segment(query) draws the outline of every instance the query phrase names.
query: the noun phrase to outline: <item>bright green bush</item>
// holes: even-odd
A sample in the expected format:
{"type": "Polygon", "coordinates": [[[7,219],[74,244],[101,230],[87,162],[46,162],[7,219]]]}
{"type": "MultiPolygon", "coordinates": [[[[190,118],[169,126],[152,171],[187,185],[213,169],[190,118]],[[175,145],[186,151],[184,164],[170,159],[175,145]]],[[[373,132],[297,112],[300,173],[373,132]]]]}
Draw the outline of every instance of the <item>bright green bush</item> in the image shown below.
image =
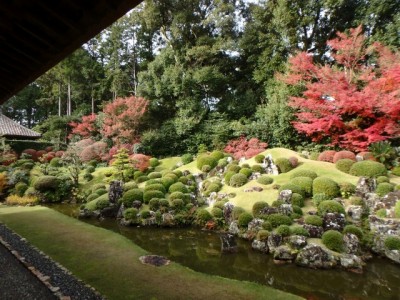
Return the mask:
{"type": "Polygon", "coordinates": [[[145,182],[149,180],[148,176],[144,175],[139,177],[136,179],[137,184],[138,183],[140,183],[145,182]]]}
{"type": "Polygon", "coordinates": [[[256,165],[251,166],[252,171],[258,173],[262,173],[260,174],[264,173],[264,169],[260,165],[256,164],[256,165]]]}
{"type": "Polygon", "coordinates": [[[304,198],[301,194],[295,193],[293,193],[291,198],[291,202],[293,206],[295,205],[299,207],[303,207],[304,205],[304,198]]]}
{"type": "Polygon", "coordinates": [[[375,212],[376,216],[380,217],[381,218],[386,218],[387,216],[387,210],[383,208],[380,209],[375,212]]]}
{"type": "Polygon", "coordinates": [[[377,179],[376,178],[378,184],[380,183],[385,183],[383,182],[388,183],[390,182],[390,181],[389,177],[385,176],[378,176],[377,179]]]}
{"type": "Polygon", "coordinates": [[[169,187],[169,190],[168,188],[169,193],[172,193],[178,191],[184,193],[188,193],[189,191],[187,187],[187,186],[180,182],[177,182],[173,184],[169,187]]]}
{"type": "Polygon", "coordinates": [[[252,170],[249,168],[243,168],[239,171],[240,174],[244,174],[248,179],[252,174],[252,170]]]}
{"type": "Polygon", "coordinates": [[[396,176],[400,176],[400,166],[395,166],[397,167],[394,167],[391,171],[392,174],[396,176]]]}
{"type": "Polygon", "coordinates": [[[184,165],[188,164],[193,161],[193,155],[188,153],[183,155],[182,154],[181,160],[183,164],[184,165]]]}
{"type": "Polygon", "coordinates": [[[293,168],[288,158],[286,158],[280,157],[282,158],[277,158],[275,161],[275,163],[279,169],[280,173],[286,173],[292,170],[293,168]]]}
{"type": "Polygon", "coordinates": [[[155,179],[163,177],[161,176],[163,175],[159,172],[152,172],[148,174],[148,178],[151,179],[155,179]]]}
{"type": "Polygon", "coordinates": [[[305,224],[307,224],[315,226],[321,226],[323,225],[323,221],[322,218],[316,215],[307,215],[304,219],[305,224]]]}
{"type": "Polygon", "coordinates": [[[354,160],[348,159],[339,159],[335,164],[335,165],[338,170],[348,174],[349,173],[352,166],[355,162],[354,160]]]}
{"type": "Polygon", "coordinates": [[[275,214],[271,214],[267,216],[266,215],[266,220],[271,223],[272,227],[275,228],[281,225],[291,225],[292,223],[292,219],[288,216],[281,214],[277,213],[275,214]]]}
{"type": "Polygon", "coordinates": [[[231,165],[228,165],[227,171],[230,172],[239,173],[240,169],[241,169],[240,166],[233,164],[229,164],[231,165]]]}
{"type": "Polygon", "coordinates": [[[337,183],[331,179],[326,177],[319,177],[313,180],[313,195],[316,194],[321,193],[325,193],[325,195],[332,198],[336,197],[340,195],[340,189],[337,183]]]}
{"type": "Polygon", "coordinates": [[[383,183],[378,184],[375,192],[380,196],[384,196],[390,192],[393,192],[394,190],[394,185],[390,184],[392,183],[383,182],[383,183]]]}
{"type": "Polygon", "coordinates": [[[135,189],[131,189],[125,192],[122,197],[121,200],[125,207],[131,207],[133,202],[134,201],[138,201],[143,202],[143,192],[141,189],[133,188],[135,189]]]}
{"type": "Polygon", "coordinates": [[[149,201],[149,206],[150,210],[155,211],[159,209],[160,205],[160,200],[158,198],[154,198],[149,201]]]}
{"type": "Polygon", "coordinates": [[[293,171],[293,172],[290,177],[292,179],[298,177],[308,177],[312,179],[314,179],[318,177],[317,173],[311,170],[304,169],[302,170],[297,170],[293,171]]]}
{"type": "Polygon", "coordinates": [[[160,179],[150,179],[145,182],[145,186],[148,186],[154,184],[161,184],[161,183],[160,179]]]}
{"type": "Polygon", "coordinates": [[[202,155],[204,156],[200,156],[197,160],[197,168],[200,170],[202,170],[203,166],[207,165],[210,166],[211,169],[215,168],[217,166],[218,162],[216,159],[210,156],[202,155]]]}
{"type": "Polygon", "coordinates": [[[223,156],[225,156],[223,152],[218,150],[215,150],[211,152],[210,156],[213,158],[217,161],[218,161],[223,158],[225,157],[223,156]]]}
{"type": "Polygon", "coordinates": [[[104,188],[100,189],[97,189],[94,193],[98,195],[99,196],[103,195],[104,194],[108,193],[108,191],[104,188]]]}
{"type": "Polygon", "coordinates": [[[173,208],[176,209],[180,210],[181,209],[185,206],[185,201],[184,203],[183,199],[173,199],[171,202],[173,208]]]}
{"type": "Polygon", "coordinates": [[[306,196],[310,196],[312,195],[313,179],[312,179],[309,177],[296,177],[292,179],[291,179],[290,183],[291,183],[298,186],[304,190],[306,196]]]}
{"type": "Polygon", "coordinates": [[[164,195],[166,192],[166,190],[164,186],[160,183],[156,183],[154,184],[146,185],[144,189],[145,193],[146,191],[157,190],[163,193],[164,195]]]}
{"type": "Polygon", "coordinates": [[[91,201],[96,199],[100,196],[98,195],[99,194],[94,193],[90,194],[86,199],[86,202],[91,202],[91,201]]]}
{"type": "Polygon", "coordinates": [[[235,206],[232,211],[232,216],[233,220],[238,220],[238,219],[240,215],[241,214],[245,212],[245,211],[242,207],[236,206],[235,206]]]}
{"type": "Polygon", "coordinates": [[[366,161],[360,161],[353,164],[349,172],[351,175],[358,176],[372,177],[385,176],[387,175],[387,170],[385,166],[381,163],[369,160],[364,160],[366,161]]]}
{"type": "Polygon", "coordinates": [[[246,212],[243,212],[243,213],[239,215],[238,222],[238,226],[242,228],[246,228],[251,221],[252,221],[253,217],[250,213],[246,212]]]}
{"type": "Polygon", "coordinates": [[[179,177],[178,181],[186,185],[189,181],[189,180],[186,176],[182,176],[180,177],[179,177]]]}
{"type": "Polygon", "coordinates": [[[322,241],[325,246],[329,249],[333,251],[340,252],[342,252],[344,247],[343,236],[340,232],[333,230],[327,230],[322,236],[322,241]]]}
{"type": "Polygon", "coordinates": [[[104,184],[100,183],[98,184],[94,184],[92,187],[91,191],[93,192],[97,190],[98,189],[106,189],[106,186],[104,184]]]}
{"type": "Polygon", "coordinates": [[[314,161],[318,160],[318,158],[320,154],[319,152],[311,152],[310,155],[309,159],[311,160],[315,160],[314,161]]]}
{"type": "Polygon", "coordinates": [[[356,189],[356,186],[354,184],[347,182],[343,182],[339,184],[340,192],[343,198],[348,198],[355,193],[356,189]]]}
{"type": "Polygon", "coordinates": [[[291,227],[290,228],[290,234],[292,235],[296,235],[308,237],[309,236],[309,232],[304,228],[302,226],[296,225],[291,227]]]}
{"type": "Polygon", "coordinates": [[[321,202],[327,200],[331,200],[332,198],[327,196],[325,193],[316,193],[318,194],[314,194],[312,199],[315,207],[318,207],[321,202]]]}
{"type": "Polygon", "coordinates": [[[284,190],[290,190],[294,193],[296,193],[302,195],[304,198],[305,196],[305,190],[303,189],[299,186],[289,182],[289,183],[284,184],[279,188],[279,192],[283,191],[284,190]]]}
{"type": "Polygon", "coordinates": [[[124,191],[126,191],[136,188],[138,188],[138,186],[136,182],[132,181],[125,183],[123,187],[124,191]]]}
{"type": "Polygon", "coordinates": [[[214,182],[208,185],[206,190],[205,192],[205,196],[209,196],[212,192],[217,192],[221,189],[222,185],[216,182],[214,182]]]}
{"type": "Polygon", "coordinates": [[[26,183],[22,182],[18,182],[15,186],[15,191],[16,195],[20,196],[21,197],[23,196],[28,188],[28,185],[26,183]]]}
{"type": "Polygon", "coordinates": [[[254,157],[254,158],[257,163],[263,163],[263,162],[265,158],[265,156],[261,154],[259,154],[254,157]]]}
{"type": "Polygon", "coordinates": [[[225,183],[229,184],[231,177],[237,173],[232,171],[227,171],[224,176],[225,183]]]}
{"type": "Polygon", "coordinates": [[[216,201],[213,206],[213,207],[218,208],[220,208],[222,211],[224,207],[224,205],[226,202],[221,200],[220,201],[216,201]]]}
{"type": "Polygon", "coordinates": [[[139,171],[135,171],[134,174],[134,179],[136,180],[140,177],[146,174],[142,173],[144,172],[139,171]]]}
{"type": "Polygon", "coordinates": [[[151,215],[151,214],[149,210],[143,210],[140,214],[142,219],[146,219],[152,216],[151,215]]]}
{"type": "Polygon", "coordinates": [[[254,203],[252,209],[252,213],[255,218],[259,217],[261,213],[259,212],[265,208],[269,207],[269,204],[267,202],[263,201],[259,201],[254,203]]]}
{"type": "Polygon", "coordinates": [[[213,207],[211,211],[211,213],[213,216],[213,217],[217,218],[221,218],[223,217],[223,213],[222,209],[221,209],[217,207],[213,207]]]}
{"type": "Polygon", "coordinates": [[[168,177],[162,177],[160,180],[161,184],[162,183],[166,190],[169,190],[170,186],[176,182],[173,178],[166,176],[168,177]]]}
{"type": "Polygon", "coordinates": [[[247,183],[247,176],[243,174],[239,173],[237,174],[235,174],[230,178],[229,185],[233,187],[238,187],[242,186],[247,183]]]}
{"type": "Polygon", "coordinates": [[[156,167],[160,164],[159,160],[156,158],[153,157],[149,159],[149,163],[151,167],[155,168],[156,167]]]}
{"type": "Polygon", "coordinates": [[[183,176],[183,172],[179,170],[174,170],[172,173],[176,175],[178,179],[179,178],[183,176]]]}
{"type": "Polygon", "coordinates": [[[37,191],[44,192],[51,190],[55,190],[58,188],[59,182],[58,178],[56,176],[44,175],[46,176],[42,176],[38,177],[34,184],[34,187],[37,191]]]}
{"type": "Polygon", "coordinates": [[[390,250],[400,250],[400,237],[394,236],[387,236],[384,242],[386,248],[390,250]]]}
{"type": "Polygon", "coordinates": [[[100,198],[101,199],[98,198],[97,202],[96,200],[96,208],[97,210],[101,210],[111,205],[110,204],[110,203],[108,199],[104,199],[100,198]]]}
{"type": "Polygon", "coordinates": [[[263,229],[257,232],[256,239],[260,241],[266,241],[268,238],[270,234],[271,233],[267,230],[263,229]]]}
{"type": "Polygon", "coordinates": [[[126,210],[125,208],[123,215],[125,220],[133,221],[137,221],[138,217],[138,209],[134,208],[127,208],[126,210]]]}
{"type": "Polygon", "coordinates": [[[220,167],[226,167],[228,165],[228,161],[226,157],[224,158],[222,158],[218,160],[218,164],[216,164],[220,167]]]}
{"type": "Polygon", "coordinates": [[[260,176],[257,180],[257,182],[264,185],[268,185],[273,183],[273,178],[268,176],[260,176]]]}
{"type": "Polygon", "coordinates": [[[359,239],[360,241],[363,237],[363,233],[362,229],[354,225],[346,225],[343,230],[343,234],[345,234],[350,233],[356,235],[359,239]]]}
{"type": "Polygon", "coordinates": [[[279,225],[275,230],[276,233],[284,237],[289,236],[290,234],[290,227],[287,225],[279,225]]]}
{"type": "Polygon", "coordinates": [[[178,192],[174,192],[169,195],[168,199],[172,201],[172,200],[177,199],[181,199],[183,200],[185,198],[184,193],[177,191],[178,192]]]}
{"type": "Polygon", "coordinates": [[[327,213],[338,213],[345,214],[345,210],[343,206],[341,204],[334,200],[325,200],[320,203],[318,207],[318,211],[319,215],[323,216],[324,215],[327,213]]]}
{"type": "Polygon", "coordinates": [[[144,203],[148,204],[150,200],[154,198],[164,198],[164,193],[158,190],[147,190],[149,191],[144,191],[143,198],[144,203]]]}
{"type": "Polygon", "coordinates": [[[213,218],[211,214],[208,210],[201,208],[199,208],[196,212],[196,216],[195,216],[197,224],[203,226],[209,221],[213,218]]]}

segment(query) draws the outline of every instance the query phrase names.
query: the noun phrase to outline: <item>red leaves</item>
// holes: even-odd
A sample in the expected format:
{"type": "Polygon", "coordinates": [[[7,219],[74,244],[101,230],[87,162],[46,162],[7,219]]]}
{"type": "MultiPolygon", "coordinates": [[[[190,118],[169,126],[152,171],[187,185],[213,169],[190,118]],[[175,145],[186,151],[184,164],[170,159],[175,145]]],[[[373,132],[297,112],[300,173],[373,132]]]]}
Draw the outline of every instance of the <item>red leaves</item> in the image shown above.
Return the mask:
{"type": "Polygon", "coordinates": [[[147,170],[150,165],[150,161],[149,163],[150,157],[143,154],[133,154],[129,156],[129,159],[133,166],[135,168],[143,172],[143,171],[147,170]]]}
{"type": "Polygon", "coordinates": [[[267,143],[259,141],[257,138],[251,138],[251,139],[247,141],[247,139],[243,136],[238,139],[229,141],[227,145],[224,149],[225,152],[230,153],[234,156],[235,159],[239,159],[244,156],[247,160],[248,159],[266,150],[267,146],[267,143]]]}
{"type": "Polygon", "coordinates": [[[72,131],[68,138],[71,138],[73,134],[78,135],[82,138],[89,138],[93,137],[97,134],[99,133],[99,129],[96,123],[96,118],[98,117],[94,114],[90,114],[92,115],[83,116],[82,119],[81,123],[72,122],[69,124],[72,128],[72,131]]]}

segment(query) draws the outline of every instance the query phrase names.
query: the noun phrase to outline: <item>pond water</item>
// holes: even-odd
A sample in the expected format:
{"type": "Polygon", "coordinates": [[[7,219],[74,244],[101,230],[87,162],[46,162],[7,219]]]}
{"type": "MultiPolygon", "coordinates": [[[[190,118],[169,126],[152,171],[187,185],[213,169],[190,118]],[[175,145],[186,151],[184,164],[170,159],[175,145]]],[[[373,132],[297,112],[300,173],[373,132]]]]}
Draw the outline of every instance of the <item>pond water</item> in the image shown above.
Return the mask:
{"type": "MultiPolygon", "coordinates": [[[[363,274],[356,274],[340,270],[315,270],[298,267],[292,264],[280,265],[274,264],[272,256],[253,251],[248,241],[237,239],[239,252],[231,254],[222,254],[220,250],[220,240],[218,234],[189,228],[181,229],[173,229],[134,227],[127,227],[119,226],[115,220],[107,220],[100,222],[96,220],[82,220],[82,221],[114,231],[130,239],[136,244],[153,254],[162,255],[173,261],[199,272],[230,278],[255,282],[266,285],[311,299],[347,299],[351,300],[362,299],[400,299],[400,267],[386,259],[375,258],[368,262],[363,274]]],[[[78,206],[64,205],[53,205],[52,208],[73,217],[77,215],[78,206]]]]}

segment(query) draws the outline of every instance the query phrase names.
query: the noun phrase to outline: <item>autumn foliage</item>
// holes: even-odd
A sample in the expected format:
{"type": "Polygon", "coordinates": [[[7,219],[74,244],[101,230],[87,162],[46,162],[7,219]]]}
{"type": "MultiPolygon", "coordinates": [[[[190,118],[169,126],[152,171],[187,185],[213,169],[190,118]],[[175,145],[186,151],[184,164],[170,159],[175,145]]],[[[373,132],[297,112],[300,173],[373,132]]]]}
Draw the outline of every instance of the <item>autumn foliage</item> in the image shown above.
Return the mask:
{"type": "Polygon", "coordinates": [[[266,150],[267,146],[267,143],[263,142],[262,142],[256,138],[252,138],[248,140],[243,136],[238,139],[233,140],[229,141],[225,148],[224,147],[224,151],[233,155],[235,159],[239,159],[243,157],[247,158],[248,159],[266,150]]]}
{"type": "Polygon", "coordinates": [[[289,73],[283,78],[287,84],[300,86],[305,89],[300,97],[291,97],[289,105],[298,109],[297,120],[293,124],[298,131],[311,137],[314,142],[328,141],[330,145],[337,146],[350,150],[363,151],[372,143],[384,140],[400,133],[400,58],[399,53],[392,53],[389,49],[378,43],[367,47],[361,26],[350,30],[349,34],[337,32],[337,38],[329,41],[332,61],[329,65],[320,65],[313,62],[313,57],[303,51],[290,59],[289,64],[289,73]]]}
{"type": "Polygon", "coordinates": [[[78,123],[79,122],[72,122],[68,125],[70,125],[72,129],[71,133],[69,136],[70,139],[73,135],[77,135],[84,139],[94,137],[99,134],[99,130],[97,123],[96,124],[97,115],[93,114],[89,114],[91,115],[84,116],[82,117],[82,121],[78,123]]]}
{"type": "Polygon", "coordinates": [[[133,154],[129,156],[129,160],[135,169],[137,169],[141,171],[143,171],[147,170],[150,165],[150,158],[152,157],[142,154],[133,154]]]}

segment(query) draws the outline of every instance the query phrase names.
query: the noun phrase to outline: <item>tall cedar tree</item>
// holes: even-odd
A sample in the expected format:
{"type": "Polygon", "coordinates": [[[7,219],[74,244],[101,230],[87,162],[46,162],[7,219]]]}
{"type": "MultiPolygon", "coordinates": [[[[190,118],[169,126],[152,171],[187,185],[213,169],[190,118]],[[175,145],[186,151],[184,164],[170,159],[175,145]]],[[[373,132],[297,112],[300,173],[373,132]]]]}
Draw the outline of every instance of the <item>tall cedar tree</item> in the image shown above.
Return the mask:
{"type": "Polygon", "coordinates": [[[304,87],[304,91],[300,97],[291,97],[289,105],[298,109],[297,120],[293,124],[297,131],[304,133],[312,138],[316,143],[327,139],[331,145],[358,151],[366,150],[371,143],[384,140],[400,133],[400,53],[393,53],[383,45],[375,43],[367,48],[361,25],[355,29],[351,29],[349,34],[339,32],[336,39],[331,40],[327,43],[331,50],[332,63],[324,65],[320,65],[313,62],[313,57],[304,52],[299,53],[289,60],[289,71],[283,78],[286,83],[293,85],[300,85],[304,87]]]}

